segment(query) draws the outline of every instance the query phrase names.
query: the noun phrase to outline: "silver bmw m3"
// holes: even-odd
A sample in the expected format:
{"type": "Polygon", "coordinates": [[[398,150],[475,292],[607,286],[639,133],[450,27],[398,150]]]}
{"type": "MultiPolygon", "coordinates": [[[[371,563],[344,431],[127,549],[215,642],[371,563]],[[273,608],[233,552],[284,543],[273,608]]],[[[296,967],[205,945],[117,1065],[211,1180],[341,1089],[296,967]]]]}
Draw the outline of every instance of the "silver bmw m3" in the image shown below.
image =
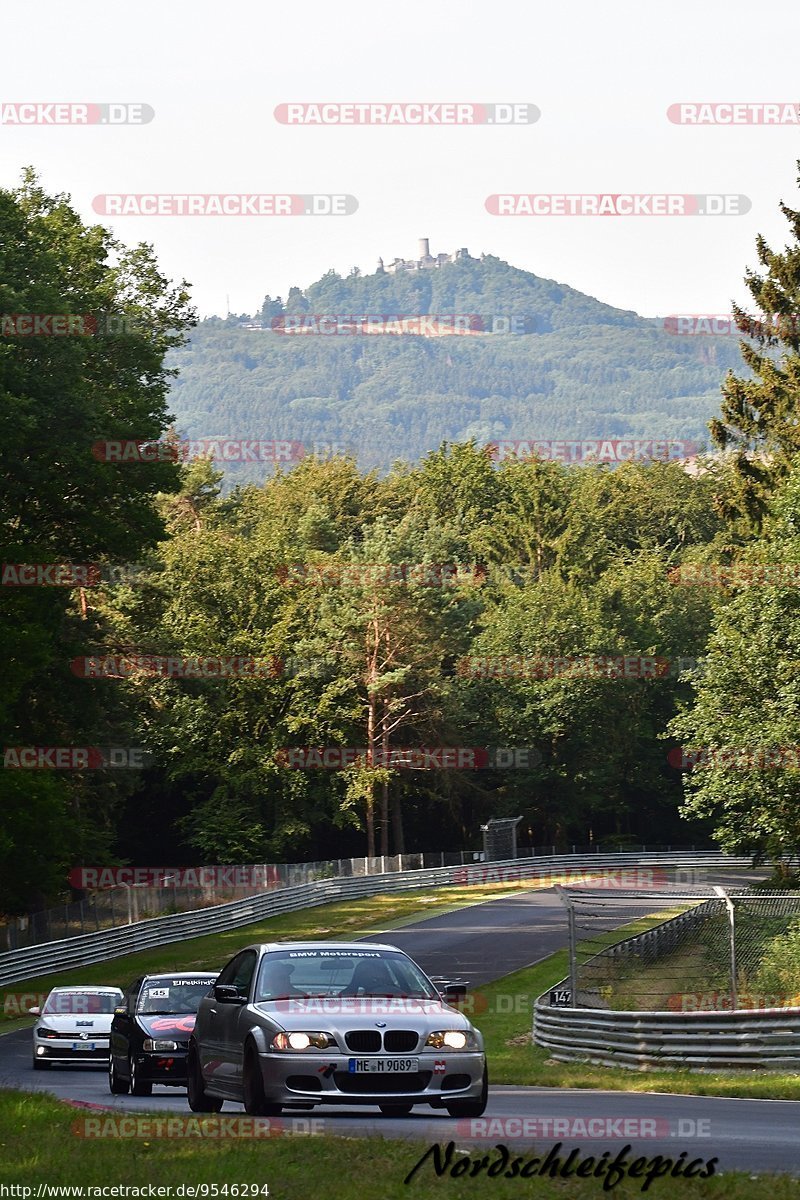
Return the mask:
{"type": "Polygon", "coordinates": [[[222,969],[211,994],[201,1001],[188,1052],[188,1101],[193,1112],[219,1111],[225,1099],[243,1103],[249,1115],[277,1115],[284,1108],[323,1105],[376,1105],[386,1114],[405,1115],[417,1104],[445,1109],[453,1117],[479,1117],[486,1108],[488,1081],[483,1039],[464,1014],[446,1002],[464,991],[463,985],[438,988],[405,953],[389,945],[360,942],[299,942],[252,945],[242,950],[222,969]]]}

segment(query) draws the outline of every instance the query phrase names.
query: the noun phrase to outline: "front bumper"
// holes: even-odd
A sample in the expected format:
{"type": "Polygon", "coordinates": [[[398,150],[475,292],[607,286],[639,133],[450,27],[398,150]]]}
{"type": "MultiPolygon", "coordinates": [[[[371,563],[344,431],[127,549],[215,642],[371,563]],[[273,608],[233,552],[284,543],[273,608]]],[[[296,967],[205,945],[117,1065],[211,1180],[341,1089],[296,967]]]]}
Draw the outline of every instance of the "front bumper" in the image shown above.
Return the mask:
{"type": "Polygon", "coordinates": [[[93,1050],[73,1050],[70,1042],[62,1039],[37,1039],[34,1043],[33,1053],[36,1060],[45,1062],[77,1064],[83,1062],[93,1064],[107,1064],[109,1055],[109,1038],[92,1038],[93,1050]]]}
{"type": "Polygon", "coordinates": [[[167,1085],[186,1086],[187,1080],[187,1071],[186,1067],[187,1049],[181,1049],[176,1051],[164,1052],[137,1052],[133,1055],[140,1080],[167,1085]]]}
{"type": "Polygon", "coordinates": [[[259,1054],[265,1098],[268,1102],[288,1105],[292,1103],[345,1104],[419,1103],[442,1107],[452,1099],[478,1099],[482,1091],[486,1055],[479,1051],[421,1053],[405,1056],[383,1054],[363,1055],[317,1052],[270,1052],[259,1054]],[[412,1057],[419,1059],[419,1071],[411,1073],[384,1073],[350,1072],[349,1065],[352,1059],[383,1058],[412,1057]]]}

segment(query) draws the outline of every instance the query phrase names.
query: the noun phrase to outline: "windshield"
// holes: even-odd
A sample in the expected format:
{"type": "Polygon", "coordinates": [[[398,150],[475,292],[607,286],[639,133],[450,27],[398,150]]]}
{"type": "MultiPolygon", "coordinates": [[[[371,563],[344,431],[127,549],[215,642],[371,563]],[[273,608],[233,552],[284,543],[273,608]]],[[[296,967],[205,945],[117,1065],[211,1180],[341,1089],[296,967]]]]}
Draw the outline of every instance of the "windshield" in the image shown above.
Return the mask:
{"type": "Polygon", "coordinates": [[[267,954],[262,961],[255,993],[255,1001],[319,997],[385,997],[439,1000],[439,995],[416,965],[402,952],[313,950],[309,951],[284,951],[267,954]]]}
{"type": "Polygon", "coordinates": [[[213,982],[213,978],[187,977],[164,977],[150,979],[146,981],[140,992],[137,1003],[136,1012],[145,1015],[183,1013],[196,1013],[201,1000],[208,994],[213,982]]]}
{"type": "Polygon", "coordinates": [[[59,992],[50,994],[43,1009],[43,1014],[52,1015],[91,1014],[113,1014],[115,1008],[120,1002],[123,994],[92,992],[59,992]]]}

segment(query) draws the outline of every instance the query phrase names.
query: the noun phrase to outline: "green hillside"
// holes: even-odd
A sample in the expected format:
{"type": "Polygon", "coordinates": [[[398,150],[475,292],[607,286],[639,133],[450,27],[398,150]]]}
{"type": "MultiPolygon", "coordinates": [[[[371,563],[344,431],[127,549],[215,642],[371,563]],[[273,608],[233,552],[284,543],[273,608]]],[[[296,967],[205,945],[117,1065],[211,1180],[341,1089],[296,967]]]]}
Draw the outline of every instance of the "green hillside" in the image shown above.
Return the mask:
{"type": "MultiPolygon", "coordinates": [[[[293,287],[286,303],[269,299],[249,323],[263,322],[263,328],[246,328],[247,316],[205,320],[194,332],[190,344],[174,353],[170,364],[181,368],[170,397],[179,430],[187,437],[276,438],[349,447],[363,467],[386,467],[398,459],[414,461],[446,440],[619,438],[629,436],[707,441],[706,422],[719,406],[719,384],[728,367],[741,365],[736,337],[679,336],[664,329],[664,322],[614,308],[564,285],[515,268],[494,257],[458,260],[431,271],[342,276],[329,272],[303,292],[293,287]],[[341,333],[343,316],[406,316],[418,314],[481,317],[484,329],[503,328],[503,318],[529,332],[433,337],[341,333]],[[333,335],[280,333],[281,323],[303,313],[308,326],[319,316],[340,319],[333,335]]],[[[257,479],[265,473],[261,464],[228,467],[232,479],[257,479]]]]}

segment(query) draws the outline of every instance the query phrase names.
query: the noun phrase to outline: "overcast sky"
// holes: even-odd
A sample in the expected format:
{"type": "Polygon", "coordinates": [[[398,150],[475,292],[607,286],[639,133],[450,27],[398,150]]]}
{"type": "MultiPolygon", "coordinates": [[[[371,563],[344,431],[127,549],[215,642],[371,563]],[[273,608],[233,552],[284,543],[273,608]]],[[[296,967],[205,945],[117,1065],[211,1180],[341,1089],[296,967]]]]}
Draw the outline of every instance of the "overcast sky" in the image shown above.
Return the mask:
{"type": "Polygon", "coordinates": [[[377,258],[415,257],[418,238],[428,236],[434,253],[466,245],[643,315],[727,312],[732,298],[744,299],[743,268],[753,265],[756,232],[782,247],[788,232],[777,201],[797,202],[798,126],[688,127],[669,122],[665,110],[676,101],[798,101],[797,0],[773,0],[766,19],[741,0],[702,0],[694,5],[579,0],[561,7],[534,0],[346,4],[244,0],[229,5],[202,0],[139,0],[135,3],[49,0],[13,5],[1,5],[0,101],[140,102],[153,106],[155,119],[143,126],[0,127],[0,186],[14,186],[24,163],[37,167],[48,190],[69,192],[83,218],[94,221],[92,198],[102,193],[346,193],[358,197],[359,211],[348,217],[103,217],[126,242],[153,241],[167,275],[188,278],[201,313],[254,311],[266,292],[285,296],[291,284],[306,286],[329,268],[374,270],[377,258]],[[277,123],[272,110],[284,101],[526,101],[542,110],[537,123],[510,127],[295,127],[277,123]],[[485,211],[485,198],[495,193],[720,193],[748,195],[753,206],[747,215],[720,217],[494,217],[485,211]]]}

